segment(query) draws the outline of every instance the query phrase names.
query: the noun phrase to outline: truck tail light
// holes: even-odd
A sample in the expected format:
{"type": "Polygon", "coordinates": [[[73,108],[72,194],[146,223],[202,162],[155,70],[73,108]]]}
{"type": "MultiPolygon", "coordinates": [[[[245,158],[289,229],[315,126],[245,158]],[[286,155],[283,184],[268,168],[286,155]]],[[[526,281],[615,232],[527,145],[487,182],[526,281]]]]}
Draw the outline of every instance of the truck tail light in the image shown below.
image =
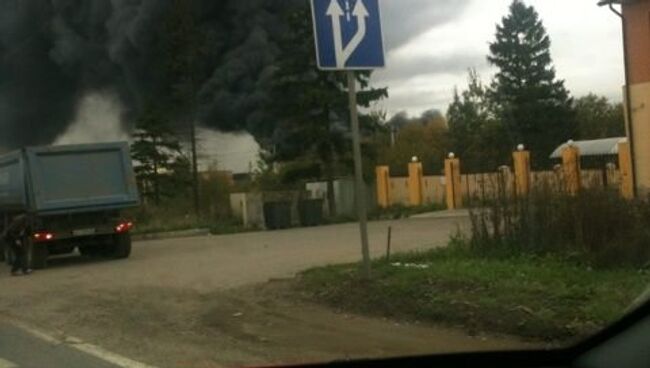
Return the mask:
{"type": "Polygon", "coordinates": [[[125,233],[129,231],[133,228],[133,223],[131,222],[122,222],[115,226],[115,232],[119,234],[120,233],[125,233]]]}
{"type": "Polygon", "coordinates": [[[33,237],[36,242],[45,242],[53,240],[56,236],[52,233],[48,232],[37,232],[33,234],[33,237]]]}

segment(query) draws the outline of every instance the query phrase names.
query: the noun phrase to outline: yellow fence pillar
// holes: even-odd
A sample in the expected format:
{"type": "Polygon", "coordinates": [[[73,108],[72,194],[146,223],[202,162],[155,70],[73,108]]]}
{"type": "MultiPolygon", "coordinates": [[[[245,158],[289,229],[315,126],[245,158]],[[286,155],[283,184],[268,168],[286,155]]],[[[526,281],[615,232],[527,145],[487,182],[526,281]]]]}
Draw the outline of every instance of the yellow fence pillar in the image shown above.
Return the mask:
{"type": "Polygon", "coordinates": [[[408,167],[409,171],[409,179],[408,183],[409,195],[409,204],[412,206],[421,206],[423,203],[423,190],[422,186],[423,176],[423,170],[421,162],[411,162],[408,167]]]}
{"type": "Polygon", "coordinates": [[[462,206],[462,191],[461,174],[460,159],[455,158],[453,154],[450,154],[449,158],[445,160],[445,171],[446,193],[447,208],[451,210],[463,207],[462,206]]]}
{"type": "Polygon", "coordinates": [[[529,193],[530,189],[531,181],[531,175],[530,152],[524,150],[522,146],[521,149],[513,153],[513,157],[515,180],[515,192],[517,196],[525,196],[529,193]]]}
{"type": "Polygon", "coordinates": [[[381,208],[387,208],[391,206],[390,179],[390,170],[388,166],[376,166],[376,177],[377,199],[378,206],[381,208]]]}
{"type": "Polygon", "coordinates": [[[580,191],[581,187],[580,153],[578,148],[572,145],[568,145],[562,152],[562,167],[564,176],[565,186],[568,193],[575,195],[580,191]]]}
{"type": "Polygon", "coordinates": [[[630,146],[628,142],[622,142],[618,144],[618,153],[620,173],[620,191],[623,198],[630,199],[634,199],[634,187],[632,171],[632,162],[631,157],[630,146]]]}

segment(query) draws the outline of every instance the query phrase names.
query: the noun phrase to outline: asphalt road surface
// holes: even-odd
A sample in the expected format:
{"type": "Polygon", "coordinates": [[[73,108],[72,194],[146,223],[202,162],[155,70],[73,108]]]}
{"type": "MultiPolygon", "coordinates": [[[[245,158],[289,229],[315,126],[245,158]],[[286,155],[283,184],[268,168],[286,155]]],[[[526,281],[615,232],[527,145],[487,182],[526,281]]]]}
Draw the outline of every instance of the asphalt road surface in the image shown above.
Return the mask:
{"type": "Polygon", "coordinates": [[[75,349],[65,344],[59,344],[44,340],[31,334],[20,328],[8,323],[0,321],[0,368],[43,368],[47,367],[58,368],[116,368],[117,366],[100,359],[75,349]]]}
{"type": "MultiPolygon", "coordinates": [[[[52,260],[50,268],[36,272],[28,277],[11,278],[7,272],[0,272],[0,314],[61,338],[78,338],[111,352],[116,352],[133,360],[163,367],[211,367],[330,360],[345,357],[387,356],[513,347],[518,341],[510,338],[469,336],[465,331],[417,325],[397,324],[388,320],[350,315],[305,303],[276,285],[310,267],[358,261],[361,255],[358,227],[355,223],[278,231],[136,242],[130,259],[121,261],[95,260],[76,256],[52,260]]],[[[445,246],[451,234],[467,226],[467,218],[429,218],[369,223],[369,236],[372,256],[385,255],[387,228],[392,225],[392,251],[396,252],[445,246]]],[[[68,346],[35,341],[15,328],[0,325],[0,365],[36,366],[45,356],[51,368],[111,366],[68,346]]]]}
{"type": "MultiPolygon", "coordinates": [[[[153,287],[178,287],[201,291],[230,288],[267,281],[272,278],[290,277],[307,268],[331,264],[360,261],[361,257],[359,228],[356,223],[329,226],[227,235],[136,242],[130,259],[125,261],[105,262],[94,262],[78,257],[68,257],[51,261],[48,269],[25,278],[11,279],[7,273],[0,273],[0,287],[11,295],[32,295],[39,291],[48,291],[58,287],[85,289],[90,287],[129,288],[136,286],[153,287]]],[[[467,218],[456,217],[374,222],[369,222],[369,242],[372,257],[380,257],[386,253],[387,227],[392,226],[392,251],[397,252],[445,246],[451,234],[467,224],[467,218]]]]}

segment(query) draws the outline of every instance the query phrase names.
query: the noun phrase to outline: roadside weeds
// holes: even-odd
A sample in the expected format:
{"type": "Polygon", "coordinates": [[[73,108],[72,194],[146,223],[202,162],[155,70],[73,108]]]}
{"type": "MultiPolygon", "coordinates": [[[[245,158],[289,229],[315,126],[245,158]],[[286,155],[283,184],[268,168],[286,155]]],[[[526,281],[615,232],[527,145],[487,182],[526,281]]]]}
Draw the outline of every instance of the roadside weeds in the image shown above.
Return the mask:
{"type": "Polygon", "coordinates": [[[463,328],[471,334],[482,333],[503,333],[539,341],[565,343],[586,337],[622,316],[629,305],[650,283],[650,273],[632,269],[596,270],[552,256],[531,256],[521,255],[503,259],[476,256],[455,247],[420,253],[413,253],[394,256],[392,262],[374,261],[373,278],[369,281],[360,278],[356,264],[315,268],[302,273],[295,285],[296,290],[308,299],[349,311],[401,320],[420,321],[463,328]]]}

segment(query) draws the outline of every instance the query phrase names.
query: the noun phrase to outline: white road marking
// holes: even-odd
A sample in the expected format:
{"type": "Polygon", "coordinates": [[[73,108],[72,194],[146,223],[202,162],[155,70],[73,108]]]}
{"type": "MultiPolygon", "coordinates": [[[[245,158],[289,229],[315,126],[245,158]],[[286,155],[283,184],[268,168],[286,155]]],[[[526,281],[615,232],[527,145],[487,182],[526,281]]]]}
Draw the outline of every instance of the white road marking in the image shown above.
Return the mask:
{"type": "MultiPolygon", "coordinates": [[[[70,336],[66,336],[59,338],[34,328],[21,322],[15,321],[10,322],[35,337],[55,345],[63,345],[80,351],[122,368],[156,368],[156,367],[139,362],[104,349],[100,347],[83,341],[83,340],[70,336]]],[[[4,366],[0,357],[0,368],[17,368],[17,365],[12,365],[4,366]]],[[[10,362],[8,364],[14,364],[10,362]]]]}
{"type": "Polygon", "coordinates": [[[14,363],[10,361],[0,358],[0,368],[18,368],[18,366],[14,363]]]}

